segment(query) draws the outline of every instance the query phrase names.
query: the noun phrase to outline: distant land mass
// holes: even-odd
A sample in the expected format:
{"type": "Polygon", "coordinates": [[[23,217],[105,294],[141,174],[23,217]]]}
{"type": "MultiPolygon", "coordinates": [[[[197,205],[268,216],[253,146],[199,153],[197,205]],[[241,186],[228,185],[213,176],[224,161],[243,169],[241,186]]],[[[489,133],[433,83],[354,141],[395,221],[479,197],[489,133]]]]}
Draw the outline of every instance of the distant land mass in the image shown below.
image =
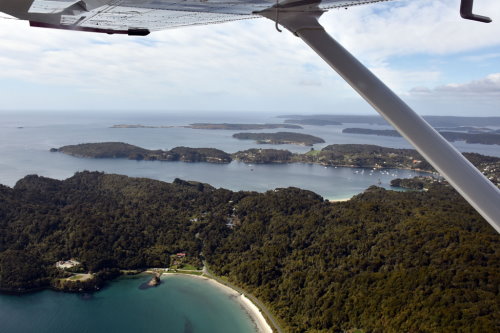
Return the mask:
{"type": "Polygon", "coordinates": [[[407,178],[409,179],[402,178],[398,178],[391,180],[390,185],[394,187],[398,187],[413,190],[428,190],[430,187],[439,182],[439,180],[433,177],[426,177],[418,176],[420,177],[407,178]]]}
{"type": "Polygon", "coordinates": [[[288,129],[302,129],[303,127],[297,125],[285,124],[242,124],[220,123],[194,123],[187,126],[183,126],[187,128],[200,129],[228,130],[249,130],[272,129],[285,128],[288,129]]]}
{"type": "Polygon", "coordinates": [[[176,179],[173,183],[94,172],[81,172],[63,181],[32,175],[24,177],[12,188],[0,185],[0,290],[19,292],[51,287],[58,288],[63,280],[68,285],[71,273],[59,268],[63,257],[78,262],[77,269],[91,279],[71,281],[76,290],[94,290],[124,271],[143,270],[149,267],[175,267],[176,253],[199,263],[203,259],[214,274],[252,294],[269,307],[272,314],[279,318],[285,332],[497,332],[500,315],[498,288],[500,284],[500,237],[460,195],[447,185],[435,184],[426,191],[398,192],[372,187],[346,202],[330,203],[313,192],[291,187],[272,190],[262,193],[216,189],[210,185],[176,179]]]}
{"type": "MultiPolygon", "coordinates": [[[[319,122],[324,121],[334,121],[342,123],[361,123],[383,125],[390,125],[381,116],[377,115],[370,116],[364,115],[282,115],[277,118],[286,118],[285,123],[299,123],[297,122],[306,120],[310,121],[314,120],[319,122]]],[[[449,127],[472,126],[477,127],[500,126],[500,117],[466,117],[444,116],[424,116],[422,117],[434,127],[449,127]]]]}
{"type": "Polygon", "coordinates": [[[338,121],[334,120],[322,119],[316,119],[312,118],[312,119],[307,118],[305,119],[287,119],[283,122],[288,123],[298,124],[309,125],[323,126],[330,125],[342,125],[342,123],[338,121]]]}
{"type": "Polygon", "coordinates": [[[223,151],[213,148],[199,148],[177,147],[170,150],[150,150],[125,143],[119,142],[105,142],[103,143],[88,143],[64,146],[57,149],[52,147],[51,152],[60,152],[77,157],[96,158],[124,158],[136,160],[148,160],[171,161],[220,163],[227,163],[231,162],[231,156],[223,151]]]}
{"type": "Polygon", "coordinates": [[[401,135],[395,130],[388,129],[384,130],[380,130],[361,128],[346,128],[342,130],[342,133],[353,134],[364,134],[369,135],[386,136],[397,137],[401,137],[401,135]]]}
{"type": "Polygon", "coordinates": [[[116,124],[118,125],[113,125],[109,128],[171,128],[176,126],[153,126],[149,125],[133,124],[116,124]]]}
{"type": "MultiPolygon", "coordinates": [[[[383,169],[387,168],[408,169],[432,173],[437,171],[415,150],[390,148],[373,145],[359,144],[339,144],[329,145],[320,150],[312,150],[304,154],[293,153],[287,150],[269,149],[250,149],[230,154],[214,148],[199,148],[177,147],[170,150],[150,150],[120,142],[105,142],[103,143],[89,143],[52,148],[51,152],[60,152],[77,157],[90,158],[123,158],[137,160],[198,162],[219,163],[229,163],[233,160],[253,164],[272,164],[305,163],[336,167],[369,168],[383,169]]],[[[500,158],[471,153],[462,154],[495,184],[500,187],[500,158]]]]}
{"type": "Polygon", "coordinates": [[[242,140],[255,140],[259,144],[291,144],[307,146],[311,146],[318,143],[324,143],[325,141],[321,138],[312,135],[304,134],[293,132],[278,132],[276,133],[239,133],[233,134],[233,137],[242,140]]]}
{"type": "MultiPolygon", "coordinates": [[[[446,139],[451,142],[458,141],[465,141],[466,143],[473,144],[500,145],[500,134],[494,132],[482,133],[470,133],[458,132],[440,131],[439,133],[446,139]]],[[[362,134],[383,136],[387,136],[400,137],[401,135],[395,130],[381,130],[361,128],[345,128],[341,133],[358,134],[362,134]]]]}
{"type": "Polygon", "coordinates": [[[464,126],[460,126],[456,127],[437,127],[436,130],[441,131],[465,132],[470,133],[490,133],[488,132],[496,133],[494,132],[499,133],[498,129],[497,131],[496,131],[490,128],[484,127],[464,126]]]}
{"type": "Polygon", "coordinates": [[[177,127],[197,129],[224,130],[249,130],[272,129],[284,128],[289,129],[302,129],[304,128],[298,125],[286,124],[243,124],[221,123],[193,123],[193,124],[182,126],[159,126],[136,124],[119,124],[113,125],[109,128],[170,128],[177,127]]]}

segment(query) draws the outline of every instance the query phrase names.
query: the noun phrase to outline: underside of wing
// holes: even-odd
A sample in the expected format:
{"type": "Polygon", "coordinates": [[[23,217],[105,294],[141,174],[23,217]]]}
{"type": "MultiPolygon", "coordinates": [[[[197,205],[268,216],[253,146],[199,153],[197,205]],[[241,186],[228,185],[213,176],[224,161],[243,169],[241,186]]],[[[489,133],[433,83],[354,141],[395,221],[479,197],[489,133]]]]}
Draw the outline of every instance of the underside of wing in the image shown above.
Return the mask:
{"type": "MultiPolygon", "coordinates": [[[[277,4],[275,0],[3,0],[0,6],[0,10],[14,16],[28,20],[35,26],[74,30],[114,33],[147,34],[147,32],[186,26],[219,23],[258,17],[255,13],[271,8],[277,4]]],[[[326,9],[351,6],[383,1],[387,0],[282,0],[278,4],[279,8],[287,9],[299,6],[305,10],[309,7],[326,9]]]]}

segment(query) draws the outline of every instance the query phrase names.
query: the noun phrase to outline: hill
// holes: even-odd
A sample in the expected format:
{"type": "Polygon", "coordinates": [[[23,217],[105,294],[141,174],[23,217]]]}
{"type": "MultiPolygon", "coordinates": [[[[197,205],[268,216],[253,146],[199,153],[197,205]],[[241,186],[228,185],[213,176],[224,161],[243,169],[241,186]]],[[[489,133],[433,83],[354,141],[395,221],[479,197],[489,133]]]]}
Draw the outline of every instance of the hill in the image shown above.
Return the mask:
{"type": "Polygon", "coordinates": [[[168,150],[150,150],[120,142],[103,142],[101,143],[88,143],[64,146],[60,148],[52,148],[50,152],[60,152],[78,157],[93,158],[124,158],[138,160],[180,161],[189,162],[230,163],[231,159],[230,155],[220,150],[212,148],[200,148],[178,147],[168,150]]]}
{"type": "Polygon", "coordinates": [[[325,141],[321,138],[311,135],[292,132],[279,132],[275,133],[239,133],[233,134],[233,137],[242,140],[255,140],[259,144],[294,144],[298,145],[311,146],[317,143],[324,143],[325,141]]]}
{"type": "Polygon", "coordinates": [[[181,252],[198,259],[201,252],[213,271],[258,296],[283,322],[288,332],[341,332],[360,327],[367,332],[430,332],[443,331],[495,332],[500,319],[500,299],[498,293],[500,261],[500,237],[459,195],[446,185],[431,186],[427,192],[393,192],[374,187],[346,202],[331,204],[312,192],[294,188],[278,189],[264,193],[227,191],[204,184],[177,180],[172,184],[151,180],[92,172],[83,172],[63,181],[28,175],[12,188],[0,186],[0,289],[19,290],[48,286],[62,274],[54,267],[56,262],[65,258],[76,258],[84,269],[100,274],[101,279],[109,278],[119,269],[168,266],[170,254],[181,252]]]}

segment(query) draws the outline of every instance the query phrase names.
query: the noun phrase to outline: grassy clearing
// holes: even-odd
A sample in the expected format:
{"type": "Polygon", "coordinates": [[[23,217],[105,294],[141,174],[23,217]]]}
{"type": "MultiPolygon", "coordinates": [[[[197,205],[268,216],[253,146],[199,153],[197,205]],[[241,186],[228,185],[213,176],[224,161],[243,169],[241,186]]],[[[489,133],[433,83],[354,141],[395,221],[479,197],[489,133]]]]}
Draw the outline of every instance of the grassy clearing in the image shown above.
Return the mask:
{"type": "Polygon", "coordinates": [[[89,280],[93,278],[93,275],[91,274],[75,274],[68,278],[67,279],[67,280],[74,281],[84,281],[89,280]]]}
{"type": "Polygon", "coordinates": [[[321,151],[319,150],[311,150],[305,154],[311,156],[316,156],[320,154],[321,151]]]}
{"type": "Polygon", "coordinates": [[[184,264],[180,266],[179,269],[184,270],[194,270],[192,271],[200,270],[198,268],[192,265],[188,264],[184,264]]]}
{"type": "Polygon", "coordinates": [[[180,274],[196,275],[199,276],[203,275],[203,272],[199,271],[187,270],[170,270],[165,272],[165,273],[180,274]]]}

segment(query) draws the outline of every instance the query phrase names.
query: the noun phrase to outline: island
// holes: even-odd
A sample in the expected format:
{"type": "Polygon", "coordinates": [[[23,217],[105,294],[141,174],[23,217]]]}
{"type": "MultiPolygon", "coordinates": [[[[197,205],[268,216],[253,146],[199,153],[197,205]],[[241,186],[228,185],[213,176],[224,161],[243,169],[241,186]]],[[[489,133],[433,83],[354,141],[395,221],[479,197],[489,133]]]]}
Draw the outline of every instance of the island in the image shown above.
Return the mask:
{"type": "MultiPolygon", "coordinates": [[[[469,144],[477,144],[496,145],[500,145],[500,133],[497,133],[494,131],[483,133],[482,132],[478,133],[450,132],[452,131],[440,131],[439,133],[446,139],[451,142],[460,141],[464,141],[469,144]]],[[[396,130],[380,130],[361,128],[345,128],[341,133],[354,134],[362,134],[383,136],[402,137],[396,130]]]]}
{"type": "Polygon", "coordinates": [[[255,140],[259,144],[291,144],[307,146],[311,146],[318,143],[324,143],[325,141],[321,138],[315,136],[293,132],[278,132],[274,133],[239,133],[233,134],[233,138],[244,140],[255,140]]]}
{"type": "Polygon", "coordinates": [[[109,128],[171,128],[176,126],[154,126],[150,125],[134,124],[116,124],[118,125],[113,125],[109,128]]]}
{"type": "MultiPolygon", "coordinates": [[[[5,291],[19,292],[51,287],[68,278],[68,273],[55,264],[61,261],[75,260],[83,271],[97,276],[89,287],[104,283],[124,270],[166,269],[173,266],[189,265],[180,258],[188,257],[206,262],[213,274],[255,296],[278,318],[284,332],[336,332],[362,330],[366,332],[449,332],[469,331],[494,332],[498,329],[500,270],[499,235],[465,200],[448,185],[433,186],[427,191],[395,192],[373,186],[348,201],[332,203],[312,192],[295,188],[280,188],[261,193],[241,191],[236,192],[179,180],[169,183],[154,180],[93,172],[80,172],[63,181],[32,175],[24,177],[12,188],[0,185],[1,246],[0,251],[0,288],[5,291]]],[[[77,291],[86,286],[77,276],[73,281],[77,291]]]]}
{"type": "Polygon", "coordinates": [[[358,134],[371,135],[384,136],[401,137],[401,135],[395,130],[390,129],[384,130],[377,129],[357,128],[346,128],[342,130],[342,133],[351,134],[358,134]]]}
{"type": "Polygon", "coordinates": [[[297,125],[285,124],[243,124],[221,123],[195,123],[188,126],[182,126],[186,128],[199,129],[224,130],[251,130],[272,129],[284,128],[287,129],[302,129],[303,127],[297,125]]]}
{"type": "Polygon", "coordinates": [[[286,123],[297,124],[305,124],[321,126],[323,125],[330,124],[334,125],[348,123],[363,123],[370,124],[387,125],[388,123],[381,117],[376,115],[374,116],[348,115],[282,115],[277,118],[287,118],[283,121],[286,123]]]}
{"type": "Polygon", "coordinates": [[[288,123],[307,125],[323,126],[330,125],[342,125],[342,122],[336,120],[326,119],[306,118],[304,119],[287,119],[283,122],[288,123]]]}
{"type": "Polygon", "coordinates": [[[298,125],[286,124],[250,124],[228,123],[193,123],[193,124],[182,126],[165,126],[167,125],[159,126],[152,125],[134,124],[116,124],[111,126],[110,128],[116,128],[120,129],[127,128],[131,129],[140,128],[152,129],[161,128],[172,128],[176,127],[196,129],[223,130],[250,130],[273,129],[283,128],[290,129],[300,129],[304,128],[298,125]]]}
{"type": "Polygon", "coordinates": [[[481,133],[496,132],[496,131],[490,128],[486,127],[463,126],[459,126],[457,127],[437,127],[436,130],[441,131],[466,132],[469,133],[481,133]]]}
{"type": "Polygon", "coordinates": [[[223,151],[213,148],[200,148],[178,147],[168,150],[149,150],[136,146],[121,142],[105,142],[101,143],[87,143],[75,145],[71,145],[50,149],[51,152],[60,152],[77,157],[94,158],[123,158],[137,160],[181,161],[186,162],[228,163],[231,162],[231,156],[223,151]]]}

